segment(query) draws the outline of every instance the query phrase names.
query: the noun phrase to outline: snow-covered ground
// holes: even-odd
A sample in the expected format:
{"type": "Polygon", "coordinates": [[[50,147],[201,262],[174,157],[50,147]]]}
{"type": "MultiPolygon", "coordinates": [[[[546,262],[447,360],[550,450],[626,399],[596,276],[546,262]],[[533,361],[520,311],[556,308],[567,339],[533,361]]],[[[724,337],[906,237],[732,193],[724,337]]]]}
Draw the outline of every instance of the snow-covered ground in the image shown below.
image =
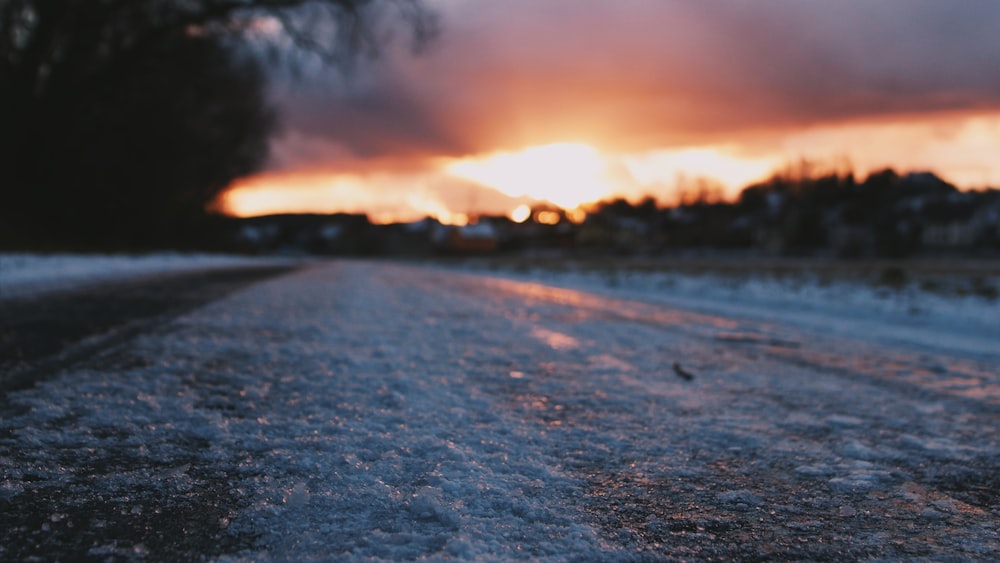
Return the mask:
{"type": "Polygon", "coordinates": [[[108,255],[0,253],[0,299],[82,287],[98,283],[174,272],[213,268],[240,266],[274,262],[274,258],[258,258],[234,255],[181,253],[157,253],[133,255],[113,254],[108,255]]]}
{"type": "Polygon", "coordinates": [[[995,354],[949,346],[925,348],[747,314],[724,315],[727,289],[709,286],[674,295],[653,281],[608,289],[585,279],[572,282],[600,291],[581,291],[540,283],[373,262],[336,262],[259,284],[186,315],[118,350],[8,397],[0,424],[0,560],[79,555],[157,560],[203,556],[224,561],[280,561],[403,559],[551,560],[930,559],[982,560],[1000,553],[1000,377],[995,354]]]}
{"type": "Polygon", "coordinates": [[[738,272],[693,274],[682,271],[638,271],[627,268],[566,267],[498,268],[494,262],[488,267],[473,262],[460,267],[464,271],[478,272],[512,279],[533,282],[707,313],[749,318],[846,336],[858,335],[888,343],[948,348],[970,353],[998,354],[1000,347],[1000,276],[976,277],[976,284],[983,289],[984,296],[967,291],[968,281],[937,274],[933,281],[933,288],[954,286],[965,291],[933,291],[913,282],[890,286],[857,276],[841,275],[833,277],[805,270],[794,275],[776,275],[754,270],[752,261],[738,272]]]}

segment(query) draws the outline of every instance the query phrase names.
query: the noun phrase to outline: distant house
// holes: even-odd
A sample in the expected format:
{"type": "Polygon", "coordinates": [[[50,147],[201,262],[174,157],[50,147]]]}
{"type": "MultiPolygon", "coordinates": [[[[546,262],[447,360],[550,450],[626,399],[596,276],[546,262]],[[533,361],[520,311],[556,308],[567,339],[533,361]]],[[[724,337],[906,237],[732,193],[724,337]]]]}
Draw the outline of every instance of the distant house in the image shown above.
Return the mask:
{"type": "Polygon", "coordinates": [[[483,221],[478,223],[452,228],[447,238],[447,251],[459,254],[488,254],[496,252],[498,248],[498,238],[496,230],[491,223],[483,221]]]}
{"type": "Polygon", "coordinates": [[[589,215],[584,222],[575,229],[575,243],[582,247],[599,247],[638,250],[651,244],[653,228],[648,221],[635,217],[621,217],[609,214],[601,215],[589,215]]]}
{"type": "Polygon", "coordinates": [[[614,246],[615,226],[610,217],[600,214],[589,214],[576,231],[576,243],[579,247],[588,248],[605,248],[614,246]]]}
{"type": "Polygon", "coordinates": [[[953,185],[943,180],[931,172],[910,172],[902,177],[899,181],[899,189],[902,193],[904,197],[912,197],[916,196],[927,197],[946,197],[957,192],[957,188],[953,185]]]}
{"type": "Polygon", "coordinates": [[[372,252],[375,242],[372,238],[371,225],[365,215],[347,214],[283,214],[240,219],[235,234],[236,243],[241,250],[256,252],[277,252],[287,254],[313,253],[318,254],[363,254],[372,252]]]}
{"type": "Polygon", "coordinates": [[[408,223],[399,223],[373,226],[372,229],[377,235],[380,253],[389,256],[427,256],[433,254],[436,248],[446,237],[439,233],[446,228],[435,219],[429,217],[424,219],[408,223]]]}
{"type": "Polygon", "coordinates": [[[260,222],[252,223],[248,222],[238,227],[235,237],[238,247],[242,250],[259,251],[273,247],[280,236],[281,232],[280,226],[274,223],[266,223],[260,222]]]}
{"type": "Polygon", "coordinates": [[[877,239],[872,218],[866,214],[859,213],[857,204],[848,203],[839,205],[827,211],[824,220],[829,250],[834,256],[845,257],[852,257],[871,256],[875,254],[877,239]]]}
{"type": "Polygon", "coordinates": [[[973,247],[985,229],[973,199],[964,194],[954,194],[949,197],[927,206],[924,212],[924,220],[922,236],[922,242],[925,249],[931,251],[951,251],[973,247]]]}
{"type": "Polygon", "coordinates": [[[1000,193],[994,191],[989,194],[987,202],[978,209],[977,214],[977,219],[982,230],[980,242],[985,246],[996,250],[1000,250],[1000,193]]]}
{"type": "Polygon", "coordinates": [[[925,225],[922,236],[922,241],[925,248],[929,250],[949,250],[970,247],[976,242],[977,233],[972,222],[961,218],[956,218],[953,220],[936,222],[925,225]]]}

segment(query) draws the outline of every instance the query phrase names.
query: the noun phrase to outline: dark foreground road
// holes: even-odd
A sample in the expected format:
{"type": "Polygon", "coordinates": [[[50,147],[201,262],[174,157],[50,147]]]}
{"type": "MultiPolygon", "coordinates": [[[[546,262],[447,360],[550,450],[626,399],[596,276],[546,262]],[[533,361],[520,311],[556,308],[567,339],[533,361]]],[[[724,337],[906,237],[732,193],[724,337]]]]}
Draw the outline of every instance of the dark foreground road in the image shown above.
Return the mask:
{"type": "Polygon", "coordinates": [[[0,409],[0,560],[342,560],[346,559],[739,560],[985,560],[1000,554],[1000,377],[995,356],[887,346],[859,334],[849,337],[778,323],[715,315],[532,284],[386,264],[343,262],[272,278],[145,327],[129,340],[65,365],[30,387],[8,393],[0,409]]]}
{"type": "Polygon", "coordinates": [[[115,283],[105,283],[79,290],[0,300],[0,390],[6,392],[32,386],[37,380],[129,339],[154,325],[166,321],[255,282],[291,271],[293,266],[262,265],[176,273],[115,283]]]}

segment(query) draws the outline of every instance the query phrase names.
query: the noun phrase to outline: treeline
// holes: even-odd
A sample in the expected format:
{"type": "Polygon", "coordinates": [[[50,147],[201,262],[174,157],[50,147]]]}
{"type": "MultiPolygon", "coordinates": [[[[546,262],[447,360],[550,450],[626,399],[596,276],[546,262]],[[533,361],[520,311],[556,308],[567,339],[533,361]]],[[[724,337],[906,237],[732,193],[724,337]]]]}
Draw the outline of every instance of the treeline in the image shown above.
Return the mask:
{"type": "Polygon", "coordinates": [[[414,256],[542,253],[546,255],[656,255],[690,251],[736,253],[771,256],[898,257],[923,254],[1000,256],[1000,190],[963,192],[931,173],[898,174],[887,168],[858,181],[853,173],[810,174],[800,171],[783,173],[744,189],[734,201],[722,201],[714,190],[698,190],[675,206],[664,207],[651,197],[638,202],[617,199],[600,202],[591,208],[583,221],[547,204],[535,208],[528,219],[519,223],[506,216],[480,216],[472,225],[446,226],[431,218],[411,224],[379,225],[370,223],[365,215],[283,215],[232,220],[229,239],[234,249],[247,252],[346,255],[414,256]]]}
{"type": "Polygon", "coordinates": [[[888,168],[858,180],[852,172],[823,174],[783,173],[743,189],[735,201],[727,202],[708,197],[697,197],[670,208],[660,208],[651,198],[636,204],[621,199],[597,204],[582,227],[578,240],[585,245],[651,251],[675,248],[710,247],[726,249],[753,249],[773,255],[905,256],[921,252],[997,252],[1000,248],[1000,192],[993,190],[963,192],[931,173],[910,173],[902,175],[888,168]]]}

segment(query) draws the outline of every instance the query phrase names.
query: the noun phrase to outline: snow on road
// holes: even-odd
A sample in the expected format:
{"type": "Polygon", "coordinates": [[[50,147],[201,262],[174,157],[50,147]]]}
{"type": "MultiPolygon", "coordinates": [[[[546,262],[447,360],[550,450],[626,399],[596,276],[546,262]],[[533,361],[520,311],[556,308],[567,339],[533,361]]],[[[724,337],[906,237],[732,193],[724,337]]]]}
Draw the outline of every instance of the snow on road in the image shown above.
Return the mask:
{"type": "Polygon", "coordinates": [[[464,270],[523,281],[579,290],[625,299],[652,303],[728,317],[752,318],[789,327],[845,336],[864,334],[866,340],[876,339],[885,344],[943,348],[962,353],[996,355],[1000,339],[1000,281],[994,267],[955,275],[927,274],[920,280],[906,280],[905,265],[883,271],[900,276],[888,284],[847,272],[821,275],[806,268],[796,275],[777,276],[754,271],[753,264],[745,264],[738,272],[693,274],[668,268],[643,270],[632,268],[589,268],[556,262],[552,266],[514,270],[498,268],[485,269],[474,262],[465,265],[464,270]]]}
{"type": "Polygon", "coordinates": [[[229,561],[364,559],[722,559],[988,558],[999,552],[1000,380],[996,354],[951,348],[925,349],[836,332],[498,278],[378,263],[341,262],[270,280],[191,313],[92,363],[7,397],[0,430],[1,559],[88,553],[91,557],[186,558],[197,555],[229,561]]]}
{"type": "Polygon", "coordinates": [[[178,253],[160,253],[129,255],[115,254],[95,254],[89,255],[65,254],[0,253],[0,299],[20,297],[58,290],[76,289],[80,287],[108,281],[120,281],[124,279],[175,272],[185,272],[202,269],[212,269],[259,265],[263,263],[285,263],[289,261],[270,258],[265,259],[235,255],[178,253]]]}

